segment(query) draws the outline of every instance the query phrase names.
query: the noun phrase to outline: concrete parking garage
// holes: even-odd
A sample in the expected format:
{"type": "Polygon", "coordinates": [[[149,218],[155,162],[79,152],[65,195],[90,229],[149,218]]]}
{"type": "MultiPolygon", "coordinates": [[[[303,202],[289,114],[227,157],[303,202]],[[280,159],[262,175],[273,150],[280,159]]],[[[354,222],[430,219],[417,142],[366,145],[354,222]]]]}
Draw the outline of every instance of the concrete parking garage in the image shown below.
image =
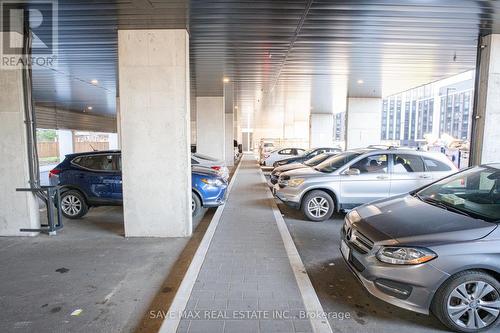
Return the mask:
{"type": "Polygon", "coordinates": [[[0,82],[0,200],[0,257],[4,271],[1,323],[2,331],[226,331],[342,332],[347,331],[442,331],[446,328],[432,317],[417,315],[386,305],[368,295],[348,272],[339,255],[339,233],[343,217],[341,212],[323,224],[313,224],[272,197],[258,167],[260,142],[271,142],[279,149],[303,149],[333,146],[348,149],[379,145],[423,146],[428,138],[462,131],[468,147],[468,165],[500,161],[498,55],[500,44],[497,3],[472,1],[398,2],[368,3],[360,1],[258,1],[251,4],[239,1],[145,1],[83,3],[67,0],[42,2],[0,1],[2,20],[0,82]],[[82,221],[63,220],[63,229],[46,230],[43,199],[36,195],[48,170],[40,168],[36,129],[57,130],[58,155],[76,152],[75,132],[111,133],[109,149],[121,149],[122,207],[93,207],[82,221]],[[226,204],[208,211],[198,226],[189,209],[192,192],[190,148],[223,162],[234,171],[226,204]],[[173,314],[188,310],[272,310],[280,318],[205,318],[167,317],[169,308],[173,314]],[[240,163],[234,154],[234,140],[247,152],[240,163]],[[465,90],[454,77],[466,74],[471,87],[465,90]],[[335,314],[328,320],[299,314],[335,314]],[[173,275],[178,283],[164,285],[173,275]]]}

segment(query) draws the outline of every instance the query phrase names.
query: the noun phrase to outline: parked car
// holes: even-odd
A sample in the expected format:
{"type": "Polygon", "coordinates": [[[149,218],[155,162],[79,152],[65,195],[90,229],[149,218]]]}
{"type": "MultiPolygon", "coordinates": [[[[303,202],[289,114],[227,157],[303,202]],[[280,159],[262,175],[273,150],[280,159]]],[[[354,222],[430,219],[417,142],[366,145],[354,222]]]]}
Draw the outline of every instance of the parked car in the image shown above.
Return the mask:
{"type": "Polygon", "coordinates": [[[273,186],[278,183],[279,176],[284,172],[290,171],[292,170],[304,168],[313,167],[319,164],[329,158],[338,154],[337,152],[326,152],[315,156],[303,162],[297,162],[288,164],[274,168],[270,175],[270,182],[273,186]]]}
{"type": "Polygon", "coordinates": [[[191,154],[191,164],[194,165],[207,167],[212,169],[218,172],[220,176],[222,176],[226,181],[229,177],[229,171],[224,161],[219,160],[215,158],[203,154],[197,153],[191,154]]]}
{"type": "Polygon", "coordinates": [[[264,154],[268,153],[276,149],[278,149],[277,148],[274,143],[274,142],[266,140],[261,139],[260,143],[259,141],[258,152],[259,160],[262,160],[264,156],[264,154]]]}
{"type": "Polygon", "coordinates": [[[358,149],[344,152],[326,160],[314,168],[298,169],[282,173],[274,190],[276,196],[287,205],[300,209],[310,221],[322,221],[328,219],[334,211],[348,210],[365,203],[375,200],[404,193],[430,183],[435,180],[456,172],[457,168],[443,154],[401,149],[358,149]]]}
{"type": "Polygon", "coordinates": [[[471,168],[445,178],[411,193],[377,201],[358,207],[347,215],[341,233],[341,252],[350,269],[366,289],[373,295],[391,304],[413,311],[425,314],[433,313],[447,327],[458,332],[481,332],[489,329],[494,332],[500,320],[500,200],[500,164],[490,164],[471,168]]]}
{"type": "Polygon", "coordinates": [[[302,155],[305,151],[304,149],[298,148],[280,148],[267,153],[264,153],[263,157],[259,163],[263,166],[273,166],[274,163],[281,160],[302,155]]]}
{"type": "Polygon", "coordinates": [[[296,162],[300,163],[310,159],[320,154],[327,152],[331,152],[340,153],[342,149],[336,148],[332,148],[326,147],[324,148],[316,148],[310,149],[306,151],[301,155],[288,158],[277,161],[273,164],[273,167],[277,167],[285,165],[292,163],[296,163],[296,162]]]}
{"type": "MultiPolygon", "coordinates": [[[[63,215],[68,218],[75,219],[83,217],[88,211],[89,207],[96,206],[122,205],[123,201],[122,188],[121,157],[121,151],[101,151],[97,152],[80,153],[67,155],[63,162],[62,162],[49,172],[49,178],[51,185],[61,185],[61,206],[63,215]]],[[[214,170],[206,167],[193,166],[192,171],[192,209],[193,217],[200,213],[200,207],[214,207],[223,204],[225,200],[227,181],[214,170]]]]}

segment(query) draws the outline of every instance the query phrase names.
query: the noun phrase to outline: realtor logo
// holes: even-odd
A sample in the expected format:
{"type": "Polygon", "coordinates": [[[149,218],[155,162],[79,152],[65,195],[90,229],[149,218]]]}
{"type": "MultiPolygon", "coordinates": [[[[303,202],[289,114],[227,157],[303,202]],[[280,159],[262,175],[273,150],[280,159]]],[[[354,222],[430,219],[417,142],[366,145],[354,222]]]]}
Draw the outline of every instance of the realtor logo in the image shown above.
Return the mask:
{"type": "Polygon", "coordinates": [[[0,17],[1,41],[0,45],[1,65],[2,68],[11,67],[17,68],[21,65],[33,66],[52,67],[57,54],[58,36],[58,11],[57,0],[34,0],[28,1],[0,0],[0,17]],[[23,41],[24,22],[28,22],[31,33],[31,54],[24,54],[23,41]]]}

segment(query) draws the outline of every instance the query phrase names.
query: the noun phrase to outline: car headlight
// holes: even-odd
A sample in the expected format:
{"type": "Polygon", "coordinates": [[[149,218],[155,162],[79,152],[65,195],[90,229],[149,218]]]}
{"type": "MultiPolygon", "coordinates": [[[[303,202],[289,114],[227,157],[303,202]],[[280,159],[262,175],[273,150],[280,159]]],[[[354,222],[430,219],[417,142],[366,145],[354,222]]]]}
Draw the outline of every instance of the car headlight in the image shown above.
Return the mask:
{"type": "Polygon", "coordinates": [[[357,211],[358,210],[352,210],[347,214],[346,218],[352,223],[356,223],[360,221],[361,219],[361,217],[357,211]]]}
{"type": "Polygon", "coordinates": [[[293,178],[288,181],[288,186],[292,187],[296,187],[302,184],[305,180],[304,178],[293,178]]]}
{"type": "Polygon", "coordinates": [[[429,249],[412,247],[383,247],[378,251],[376,256],[380,261],[391,264],[402,265],[414,265],[424,263],[429,261],[437,257],[437,254],[430,250],[429,249]]]}
{"type": "Polygon", "coordinates": [[[222,185],[224,183],[219,179],[214,179],[206,178],[202,178],[201,181],[206,184],[212,186],[218,187],[222,185]]]}

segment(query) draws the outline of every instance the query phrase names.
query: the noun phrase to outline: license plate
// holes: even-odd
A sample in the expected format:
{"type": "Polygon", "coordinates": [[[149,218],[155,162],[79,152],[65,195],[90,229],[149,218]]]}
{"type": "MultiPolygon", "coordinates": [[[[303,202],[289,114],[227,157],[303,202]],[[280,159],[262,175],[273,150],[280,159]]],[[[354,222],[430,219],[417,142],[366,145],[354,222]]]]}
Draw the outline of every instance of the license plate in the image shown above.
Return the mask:
{"type": "Polygon", "coordinates": [[[349,247],[343,239],[341,242],[341,252],[345,259],[348,260],[349,258],[350,253],[350,249],[349,247]]]}

